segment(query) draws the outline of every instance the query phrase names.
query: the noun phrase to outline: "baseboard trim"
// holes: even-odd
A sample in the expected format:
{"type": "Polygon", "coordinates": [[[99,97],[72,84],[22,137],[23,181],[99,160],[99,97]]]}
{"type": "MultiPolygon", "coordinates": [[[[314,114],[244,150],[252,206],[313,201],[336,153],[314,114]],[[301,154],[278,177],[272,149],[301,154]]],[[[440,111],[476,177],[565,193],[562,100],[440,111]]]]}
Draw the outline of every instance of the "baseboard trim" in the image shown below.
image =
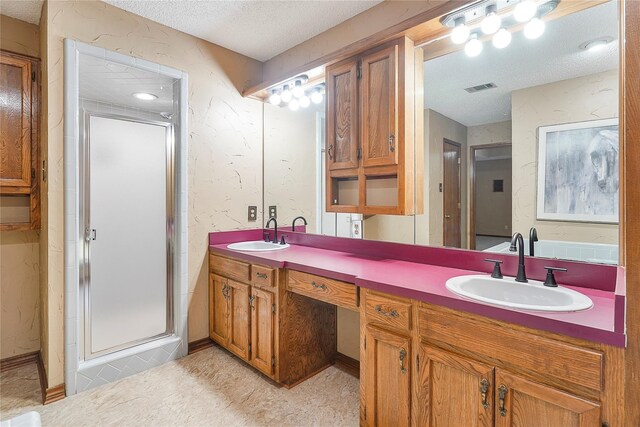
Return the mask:
{"type": "Polygon", "coordinates": [[[206,338],[200,339],[192,342],[188,344],[188,353],[189,355],[203,350],[213,346],[214,342],[208,337],[206,338]]]}
{"type": "Polygon", "coordinates": [[[0,372],[4,372],[8,370],[17,368],[26,365],[33,363],[38,364],[38,360],[40,359],[40,351],[33,352],[24,354],[10,357],[0,360],[0,372]]]}
{"type": "Polygon", "coordinates": [[[65,390],[65,384],[63,383],[51,388],[48,388],[43,391],[43,406],[63,399],[66,397],[65,390]]]}
{"type": "Polygon", "coordinates": [[[335,358],[335,366],[340,369],[347,373],[352,375],[357,378],[360,378],[360,363],[359,361],[344,354],[340,353],[336,353],[335,358]]]}

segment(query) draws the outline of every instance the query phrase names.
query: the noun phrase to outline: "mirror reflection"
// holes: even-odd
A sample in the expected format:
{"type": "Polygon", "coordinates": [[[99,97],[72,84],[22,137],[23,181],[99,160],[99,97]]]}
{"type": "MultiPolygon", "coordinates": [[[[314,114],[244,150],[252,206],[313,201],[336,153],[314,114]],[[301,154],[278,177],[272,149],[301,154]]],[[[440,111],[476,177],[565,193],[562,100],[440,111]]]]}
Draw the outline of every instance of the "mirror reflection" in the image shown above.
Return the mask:
{"type": "Polygon", "coordinates": [[[276,206],[279,225],[289,227],[293,218],[302,214],[308,221],[307,232],[347,237],[508,253],[511,234],[522,232],[528,249],[530,230],[535,227],[538,239],[534,246],[535,256],[618,264],[618,174],[618,115],[619,105],[618,10],[616,1],[610,1],[547,21],[542,35],[532,40],[524,31],[514,31],[510,43],[505,48],[496,48],[487,37],[480,53],[471,57],[464,47],[444,38],[420,47],[424,53],[424,144],[415,161],[424,163],[424,175],[413,177],[424,182],[424,213],[415,215],[370,215],[326,212],[325,163],[325,103],[296,110],[265,104],[264,117],[265,144],[264,211],[267,219],[270,206],[276,206]]]}

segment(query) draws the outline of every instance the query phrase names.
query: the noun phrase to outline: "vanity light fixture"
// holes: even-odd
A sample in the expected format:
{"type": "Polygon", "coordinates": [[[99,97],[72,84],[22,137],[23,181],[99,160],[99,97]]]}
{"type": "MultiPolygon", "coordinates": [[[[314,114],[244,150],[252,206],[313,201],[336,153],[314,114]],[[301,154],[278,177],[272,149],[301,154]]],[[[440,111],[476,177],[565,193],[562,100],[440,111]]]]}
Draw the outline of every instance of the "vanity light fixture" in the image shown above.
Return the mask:
{"type": "Polygon", "coordinates": [[[495,4],[491,4],[486,7],[486,15],[483,19],[481,23],[481,29],[483,33],[488,35],[496,33],[500,28],[502,23],[502,19],[497,13],[497,8],[495,4]]]}
{"type": "Polygon", "coordinates": [[[531,40],[539,38],[544,33],[546,25],[544,21],[537,17],[532,18],[524,27],[523,31],[524,35],[527,39],[531,39],[531,40]]]}
{"type": "Polygon", "coordinates": [[[302,86],[302,81],[298,79],[299,80],[295,80],[294,85],[292,92],[292,93],[295,98],[299,98],[303,96],[304,94],[304,90],[302,86]]]}
{"type": "Polygon", "coordinates": [[[133,93],[133,96],[138,99],[148,101],[154,100],[158,99],[158,96],[154,94],[143,92],[136,92],[138,93],[133,93]]]}
{"type": "Polygon", "coordinates": [[[467,56],[472,57],[476,57],[482,52],[483,48],[482,42],[478,38],[477,34],[471,34],[469,41],[466,44],[464,50],[467,56]]]}
{"type": "Polygon", "coordinates": [[[464,17],[459,17],[455,19],[455,26],[451,33],[451,39],[454,44],[460,44],[464,43],[468,40],[470,33],[470,29],[466,26],[464,17]]]}
{"type": "Polygon", "coordinates": [[[538,8],[536,4],[533,0],[523,0],[518,3],[515,8],[513,15],[516,21],[522,23],[526,22],[532,19],[536,14],[538,8]]]}
{"type": "Polygon", "coordinates": [[[498,49],[502,49],[506,47],[511,43],[512,37],[511,33],[507,29],[503,27],[499,31],[495,33],[492,39],[492,43],[494,47],[498,49]]]}
{"type": "Polygon", "coordinates": [[[292,99],[293,97],[289,84],[285,84],[280,95],[281,99],[281,101],[285,103],[289,103],[292,99]]]}
{"type": "Polygon", "coordinates": [[[311,93],[310,100],[315,104],[319,104],[323,102],[323,92],[325,84],[323,83],[314,88],[311,93]]]}
{"type": "Polygon", "coordinates": [[[309,97],[305,94],[303,94],[298,100],[300,107],[305,108],[306,108],[310,105],[310,101],[309,97]]]}
{"type": "Polygon", "coordinates": [[[271,94],[269,97],[269,101],[272,105],[276,106],[280,105],[281,101],[281,97],[277,90],[276,89],[272,89],[271,94]]]}
{"type": "Polygon", "coordinates": [[[299,101],[297,99],[293,99],[289,102],[288,106],[292,111],[296,111],[299,109],[300,105],[299,101]]]}

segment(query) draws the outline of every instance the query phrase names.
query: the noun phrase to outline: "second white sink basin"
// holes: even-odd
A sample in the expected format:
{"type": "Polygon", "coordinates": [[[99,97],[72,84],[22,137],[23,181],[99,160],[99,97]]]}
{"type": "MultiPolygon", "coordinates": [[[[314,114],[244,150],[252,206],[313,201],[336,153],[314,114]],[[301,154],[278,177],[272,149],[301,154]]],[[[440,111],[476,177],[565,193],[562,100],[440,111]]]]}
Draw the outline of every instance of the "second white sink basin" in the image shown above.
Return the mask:
{"type": "Polygon", "coordinates": [[[573,290],[559,286],[554,288],[544,286],[542,282],[531,280],[527,283],[516,282],[514,278],[495,279],[485,275],[457,276],[446,281],[446,288],[457,294],[472,299],[490,304],[519,309],[555,312],[568,312],[584,310],[592,307],[593,303],[589,297],[573,290]]]}
{"type": "Polygon", "coordinates": [[[272,251],[281,250],[289,247],[289,244],[285,244],[283,245],[276,243],[261,241],[249,241],[245,242],[241,242],[229,244],[227,247],[229,249],[241,251],[272,251]]]}

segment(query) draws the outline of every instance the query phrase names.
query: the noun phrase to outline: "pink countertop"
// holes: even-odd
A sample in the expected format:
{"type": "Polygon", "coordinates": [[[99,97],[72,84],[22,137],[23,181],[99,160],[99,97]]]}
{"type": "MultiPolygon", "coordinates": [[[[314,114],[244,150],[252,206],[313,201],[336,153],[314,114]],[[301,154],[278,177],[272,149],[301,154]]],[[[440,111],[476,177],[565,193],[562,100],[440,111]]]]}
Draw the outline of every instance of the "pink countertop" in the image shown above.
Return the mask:
{"type": "MultiPolygon", "coordinates": [[[[435,262],[397,259],[401,250],[411,250],[412,245],[403,245],[384,243],[377,249],[385,248],[385,252],[335,250],[336,239],[346,241],[337,244],[353,245],[356,250],[367,243],[357,243],[350,239],[344,239],[287,232],[291,240],[299,242],[286,249],[270,252],[241,252],[227,249],[227,245],[232,242],[261,239],[263,230],[244,230],[235,232],[210,233],[210,249],[218,253],[278,268],[288,268],[352,283],[361,287],[418,300],[529,327],[616,346],[624,347],[626,342],[624,331],[624,282],[624,272],[623,268],[609,267],[614,269],[613,285],[599,285],[610,290],[595,289],[591,287],[565,286],[578,291],[590,297],[594,304],[592,308],[583,311],[566,313],[554,313],[517,310],[485,304],[458,296],[445,288],[446,281],[455,276],[485,273],[491,270],[491,266],[461,259],[459,267],[444,266],[434,258],[435,262]]],[[[481,252],[456,250],[455,254],[468,253],[472,257],[487,257],[481,252]]],[[[567,262],[571,269],[580,268],[581,263],[567,262]]],[[[598,277],[609,278],[610,272],[604,269],[598,277]]],[[[429,248],[429,250],[440,249],[450,254],[451,249],[429,248]]],[[[415,246],[417,252],[428,247],[415,246]]],[[[535,259],[527,258],[527,263],[534,263],[535,259]]],[[[553,265],[563,265],[555,261],[553,265]]],[[[512,274],[503,269],[506,275],[512,274]]]]}

